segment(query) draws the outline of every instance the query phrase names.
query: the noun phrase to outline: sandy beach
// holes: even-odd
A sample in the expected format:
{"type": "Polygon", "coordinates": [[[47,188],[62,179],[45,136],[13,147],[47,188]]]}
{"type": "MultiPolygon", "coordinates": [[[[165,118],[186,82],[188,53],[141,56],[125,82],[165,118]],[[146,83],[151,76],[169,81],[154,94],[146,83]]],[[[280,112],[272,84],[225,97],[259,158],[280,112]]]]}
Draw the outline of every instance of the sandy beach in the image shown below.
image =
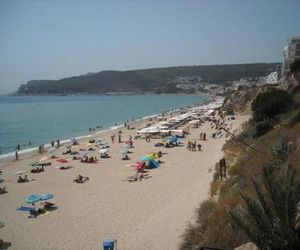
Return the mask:
{"type": "MultiPolygon", "coordinates": [[[[95,139],[106,139],[110,146],[109,151],[111,158],[101,159],[96,163],[82,163],[77,160],[71,160],[67,163],[60,163],[53,159],[48,160],[53,164],[45,167],[45,171],[37,174],[30,173],[30,162],[40,159],[48,155],[47,153],[30,155],[17,161],[9,161],[1,165],[3,182],[0,186],[5,186],[8,192],[0,196],[0,219],[6,223],[5,227],[0,229],[0,237],[5,242],[11,243],[10,249],[102,249],[102,241],[111,238],[117,239],[117,247],[122,250],[161,249],[178,249],[185,226],[194,219],[195,210],[202,201],[208,198],[209,184],[211,182],[215,163],[223,156],[222,147],[226,140],[225,135],[214,140],[211,136],[213,131],[208,121],[204,123],[198,128],[192,128],[186,138],[182,139],[180,145],[172,148],[154,147],[155,143],[163,141],[159,139],[151,139],[149,143],[142,139],[134,140],[134,148],[130,149],[130,160],[122,161],[118,153],[124,143],[111,143],[110,135],[122,130],[122,140],[128,140],[129,135],[135,136],[137,128],[141,128],[149,121],[143,121],[135,125],[136,130],[128,130],[124,128],[94,136],[95,139]],[[31,206],[24,201],[28,195],[46,193],[52,193],[55,197],[49,201],[54,203],[58,208],[36,218],[28,218],[29,213],[16,210],[19,206],[31,206]],[[134,169],[128,165],[135,163],[145,154],[161,150],[164,154],[160,160],[164,162],[156,169],[146,170],[149,178],[136,182],[123,181],[129,176],[135,175],[134,169]],[[35,179],[26,183],[17,183],[16,171],[27,170],[29,179],[35,179]],[[188,140],[195,140],[202,145],[202,151],[189,151],[186,147],[188,140]],[[79,174],[91,178],[83,184],[74,183],[73,179],[79,174]],[[199,133],[205,131],[207,135],[207,141],[199,141],[199,133]],[[57,166],[73,166],[67,170],[59,170],[57,166]]],[[[246,116],[237,116],[235,120],[226,122],[233,132],[249,118],[246,116]]],[[[87,148],[88,139],[84,139],[77,148],[87,148]]],[[[57,155],[61,156],[66,147],[59,149],[57,155]]],[[[89,154],[99,157],[96,151],[89,154]]],[[[63,158],[72,158],[69,154],[63,158]]]]}

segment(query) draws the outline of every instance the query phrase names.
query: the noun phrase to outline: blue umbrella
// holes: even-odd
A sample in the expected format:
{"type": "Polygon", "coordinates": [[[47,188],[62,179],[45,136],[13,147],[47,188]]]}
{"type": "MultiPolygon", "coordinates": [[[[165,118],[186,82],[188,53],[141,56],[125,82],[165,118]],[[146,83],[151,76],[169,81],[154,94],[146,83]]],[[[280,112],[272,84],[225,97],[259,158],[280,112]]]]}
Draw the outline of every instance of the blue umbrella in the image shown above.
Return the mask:
{"type": "Polygon", "coordinates": [[[54,195],[50,193],[45,193],[40,195],[40,200],[46,200],[50,199],[54,197],[54,195]]]}
{"type": "Polygon", "coordinates": [[[27,203],[32,203],[36,202],[40,200],[40,196],[38,195],[31,195],[27,197],[26,200],[27,203]]]}
{"type": "Polygon", "coordinates": [[[173,143],[173,142],[177,142],[178,140],[179,139],[175,136],[171,136],[167,138],[169,139],[168,140],[173,143]]]}
{"type": "Polygon", "coordinates": [[[142,161],[146,161],[153,160],[148,156],[144,156],[139,159],[142,161]]]}

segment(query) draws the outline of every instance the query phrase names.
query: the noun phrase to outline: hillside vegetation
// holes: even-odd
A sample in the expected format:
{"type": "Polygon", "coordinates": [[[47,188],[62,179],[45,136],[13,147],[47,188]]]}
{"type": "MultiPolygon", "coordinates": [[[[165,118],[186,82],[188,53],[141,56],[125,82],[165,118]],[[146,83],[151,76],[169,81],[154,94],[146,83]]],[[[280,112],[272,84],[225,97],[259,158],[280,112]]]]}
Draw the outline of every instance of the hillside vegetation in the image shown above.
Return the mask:
{"type": "MultiPolygon", "coordinates": [[[[300,200],[300,153],[300,91],[296,89],[292,94],[276,89],[261,89],[251,90],[251,96],[255,92],[257,96],[252,104],[253,99],[241,100],[239,102],[252,107],[253,117],[259,117],[250,120],[244,127],[242,132],[235,138],[230,139],[223,148],[228,167],[228,175],[225,181],[221,181],[219,177],[219,167],[217,163],[213,181],[211,185],[211,198],[200,205],[197,214],[198,218],[196,223],[189,225],[183,237],[181,250],[199,249],[200,246],[207,246],[231,249],[247,242],[252,241],[262,249],[296,249],[300,241],[299,215],[297,205],[300,200]],[[257,134],[257,126],[267,115],[273,124],[261,134],[257,134]],[[256,106],[263,99],[264,107],[256,106]],[[274,112],[274,106],[278,108],[274,112]],[[286,97],[283,101],[282,97],[286,97]]],[[[234,93],[235,97],[239,96],[248,97],[244,92],[234,93]]]]}
{"type": "Polygon", "coordinates": [[[217,65],[199,66],[190,66],[163,68],[126,71],[105,71],[56,80],[33,80],[21,85],[17,94],[22,95],[63,94],[74,94],[78,93],[95,94],[101,94],[111,92],[130,92],[143,93],[147,92],[162,93],[179,93],[181,90],[175,87],[178,83],[178,77],[201,77],[203,82],[221,84],[225,85],[244,77],[249,77],[256,78],[260,76],[265,76],[276,70],[276,63],[260,63],[256,64],[217,65]]]}

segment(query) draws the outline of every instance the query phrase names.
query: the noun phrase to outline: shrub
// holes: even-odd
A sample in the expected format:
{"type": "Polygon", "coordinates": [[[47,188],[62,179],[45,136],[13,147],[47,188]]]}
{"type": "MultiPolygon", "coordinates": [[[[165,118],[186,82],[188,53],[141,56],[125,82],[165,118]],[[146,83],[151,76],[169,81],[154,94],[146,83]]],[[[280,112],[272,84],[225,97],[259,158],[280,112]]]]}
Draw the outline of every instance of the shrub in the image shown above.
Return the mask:
{"type": "Polygon", "coordinates": [[[277,89],[272,89],[271,91],[265,92],[258,95],[253,102],[251,106],[251,110],[252,109],[254,113],[253,115],[254,121],[261,121],[265,119],[266,118],[274,118],[276,115],[284,113],[288,111],[289,109],[293,104],[293,100],[291,95],[290,95],[285,91],[277,89]]]}
{"type": "Polygon", "coordinates": [[[211,200],[205,200],[200,206],[197,210],[197,220],[195,224],[194,225],[190,224],[188,226],[183,235],[183,240],[180,246],[180,250],[188,250],[195,249],[199,248],[200,245],[204,235],[205,231],[212,215],[217,208],[217,204],[215,201],[211,200]]]}
{"type": "Polygon", "coordinates": [[[256,198],[245,192],[240,194],[247,205],[241,209],[229,209],[230,220],[236,229],[244,231],[248,238],[253,242],[261,249],[268,249],[293,250],[299,249],[300,241],[299,214],[300,190],[300,181],[295,179],[296,170],[289,165],[285,168],[280,170],[275,166],[263,167],[262,182],[260,185],[254,178],[253,183],[256,193],[256,198]]]}
{"type": "Polygon", "coordinates": [[[269,131],[269,130],[273,128],[274,124],[274,121],[270,119],[264,119],[264,120],[257,122],[257,124],[255,126],[255,131],[253,137],[258,137],[264,134],[269,131]]]}
{"type": "Polygon", "coordinates": [[[296,125],[296,124],[300,122],[300,111],[298,111],[296,115],[292,117],[292,118],[289,123],[289,126],[292,127],[296,125]]]}

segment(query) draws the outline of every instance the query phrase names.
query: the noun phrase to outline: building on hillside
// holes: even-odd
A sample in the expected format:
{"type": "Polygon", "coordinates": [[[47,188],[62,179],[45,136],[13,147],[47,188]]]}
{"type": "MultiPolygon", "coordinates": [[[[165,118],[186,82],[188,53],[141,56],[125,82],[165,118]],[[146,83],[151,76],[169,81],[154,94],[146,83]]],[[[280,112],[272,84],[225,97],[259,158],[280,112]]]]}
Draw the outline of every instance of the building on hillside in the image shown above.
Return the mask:
{"type": "Polygon", "coordinates": [[[291,37],[288,41],[288,43],[284,49],[283,54],[282,74],[282,76],[286,75],[290,70],[290,64],[294,62],[296,60],[300,60],[300,37],[291,37]]]}
{"type": "Polygon", "coordinates": [[[277,77],[277,81],[279,81],[281,77],[282,73],[282,64],[278,64],[276,67],[277,77]]]}

